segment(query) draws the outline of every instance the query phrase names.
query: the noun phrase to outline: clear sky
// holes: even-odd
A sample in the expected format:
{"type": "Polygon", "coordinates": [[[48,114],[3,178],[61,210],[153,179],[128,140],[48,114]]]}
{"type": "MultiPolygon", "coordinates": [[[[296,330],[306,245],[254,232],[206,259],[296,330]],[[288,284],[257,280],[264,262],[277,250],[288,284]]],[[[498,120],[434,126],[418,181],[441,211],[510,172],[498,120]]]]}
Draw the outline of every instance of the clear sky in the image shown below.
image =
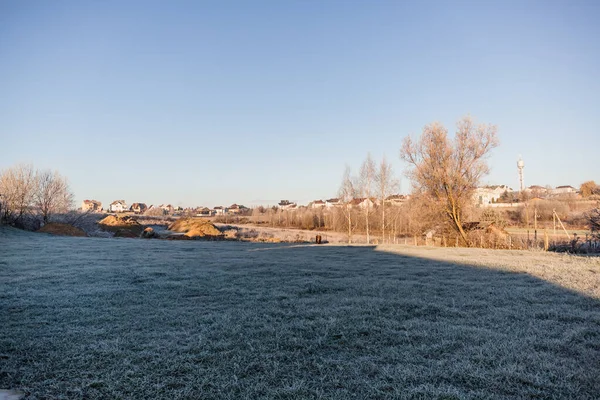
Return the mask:
{"type": "MultiPolygon", "coordinates": [[[[525,161],[525,185],[579,185],[586,180],[600,181],[599,156],[600,120],[600,1],[330,1],[11,1],[0,1],[0,170],[21,162],[57,170],[68,177],[79,204],[85,198],[96,198],[106,205],[113,200],[195,206],[274,204],[281,199],[303,202],[335,196],[346,164],[356,171],[369,151],[376,160],[386,155],[399,177],[405,167],[397,156],[403,136],[418,134],[427,123],[440,121],[453,132],[456,121],[466,114],[498,126],[500,145],[489,159],[492,170],[484,183],[518,187],[516,162],[520,153],[525,161]]],[[[403,177],[401,192],[408,193],[411,184],[403,177]]]]}

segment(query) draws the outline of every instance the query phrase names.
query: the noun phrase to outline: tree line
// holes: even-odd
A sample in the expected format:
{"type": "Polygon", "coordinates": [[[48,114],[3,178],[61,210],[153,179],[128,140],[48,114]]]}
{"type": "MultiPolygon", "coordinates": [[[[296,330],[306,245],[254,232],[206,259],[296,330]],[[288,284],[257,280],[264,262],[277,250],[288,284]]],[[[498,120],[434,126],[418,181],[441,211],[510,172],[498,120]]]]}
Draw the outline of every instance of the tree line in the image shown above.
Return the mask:
{"type": "Polygon", "coordinates": [[[0,172],[0,222],[20,227],[24,227],[32,225],[39,227],[42,223],[47,223],[53,214],[67,212],[73,208],[74,196],[69,186],[68,179],[57,172],[47,169],[36,169],[30,164],[20,164],[0,172]]]}

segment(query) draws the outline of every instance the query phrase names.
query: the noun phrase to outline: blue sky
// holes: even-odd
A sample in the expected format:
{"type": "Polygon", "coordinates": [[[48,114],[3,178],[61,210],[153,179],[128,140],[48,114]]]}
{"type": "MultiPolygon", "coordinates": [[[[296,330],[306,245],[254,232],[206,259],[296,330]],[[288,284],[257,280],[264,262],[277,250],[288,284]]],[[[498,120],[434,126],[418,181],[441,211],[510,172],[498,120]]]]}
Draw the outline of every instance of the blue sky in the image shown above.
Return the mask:
{"type": "MultiPolygon", "coordinates": [[[[335,196],[346,164],[356,171],[369,151],[376,160],[386,156],[400,177],[405,167],[397,156],[403,136],[419,134],[425,124],[440,120],[452,133],[457,120],[467,114],[498,127],[500,144],[489,159],[492,171],[483,183],[518,186],[516,162],[521,153],[525,162],[525,184],[579,186],[584,180],[600,180],[597,155],[600,132],[600,4],[596,1],[173,1],[1,1],[0,10],[0,170],[22,162],[58,170],[69,178],[78,202],[90,197],[108,203],[113,200],[195,206],[272,204],[282,198],[303,202],[335,196]]],[[[401,192],[408,193],[411,184],[402,177],[401,192]]]]}

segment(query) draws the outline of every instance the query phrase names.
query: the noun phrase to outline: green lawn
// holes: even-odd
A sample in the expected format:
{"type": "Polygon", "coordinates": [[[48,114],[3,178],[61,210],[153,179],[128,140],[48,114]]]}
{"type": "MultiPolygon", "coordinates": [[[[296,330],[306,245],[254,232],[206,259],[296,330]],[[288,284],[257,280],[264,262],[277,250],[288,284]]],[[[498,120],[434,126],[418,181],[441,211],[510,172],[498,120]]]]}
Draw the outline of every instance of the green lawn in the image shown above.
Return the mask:
{"type": "Polygon", "coordinates": [[[243,399],[532,398],[598,398],[600,391],[600,263],[595,259],[540,254],[521,252],[493,252],[488,250],[411,248],[399,246],[369,247],[271,245],[233,242],[169,241],[125,239],[61,238],[0,228],[0,389],[17,389],[30,398],[101,399],[243,399]]]}

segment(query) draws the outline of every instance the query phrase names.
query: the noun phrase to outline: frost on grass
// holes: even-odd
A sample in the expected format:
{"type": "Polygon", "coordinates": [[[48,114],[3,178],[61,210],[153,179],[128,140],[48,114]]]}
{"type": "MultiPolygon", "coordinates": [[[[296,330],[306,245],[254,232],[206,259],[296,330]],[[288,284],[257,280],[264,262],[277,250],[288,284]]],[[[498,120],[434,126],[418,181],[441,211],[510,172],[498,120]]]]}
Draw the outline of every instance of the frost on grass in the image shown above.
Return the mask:
{"type": "MultiPolygon", "coordinates": [[[[598,297],[524,270],[526,253],[502,254],[499,267],[484,266],[487,256],[461,248],[444,259],[442,254],[421,249],[419,254],[398,247],[375,252],[373,247],[297,246],[230,242],[180,242],[51,237],[0,228],[0,387],[25,393],[28,398],[200,398],[271,399],[352,398],[595,398],[600,391],[600,314],[598,297]]],[[[567,265],[554,264],[554,277],[563,274],[571,281],[571,271],[589,270],[586,280],[597,279],[598,263],[573,257],[567,265]]],[[[536,266],[542,262],[544,255],[534,254],[536,266]]]]}

